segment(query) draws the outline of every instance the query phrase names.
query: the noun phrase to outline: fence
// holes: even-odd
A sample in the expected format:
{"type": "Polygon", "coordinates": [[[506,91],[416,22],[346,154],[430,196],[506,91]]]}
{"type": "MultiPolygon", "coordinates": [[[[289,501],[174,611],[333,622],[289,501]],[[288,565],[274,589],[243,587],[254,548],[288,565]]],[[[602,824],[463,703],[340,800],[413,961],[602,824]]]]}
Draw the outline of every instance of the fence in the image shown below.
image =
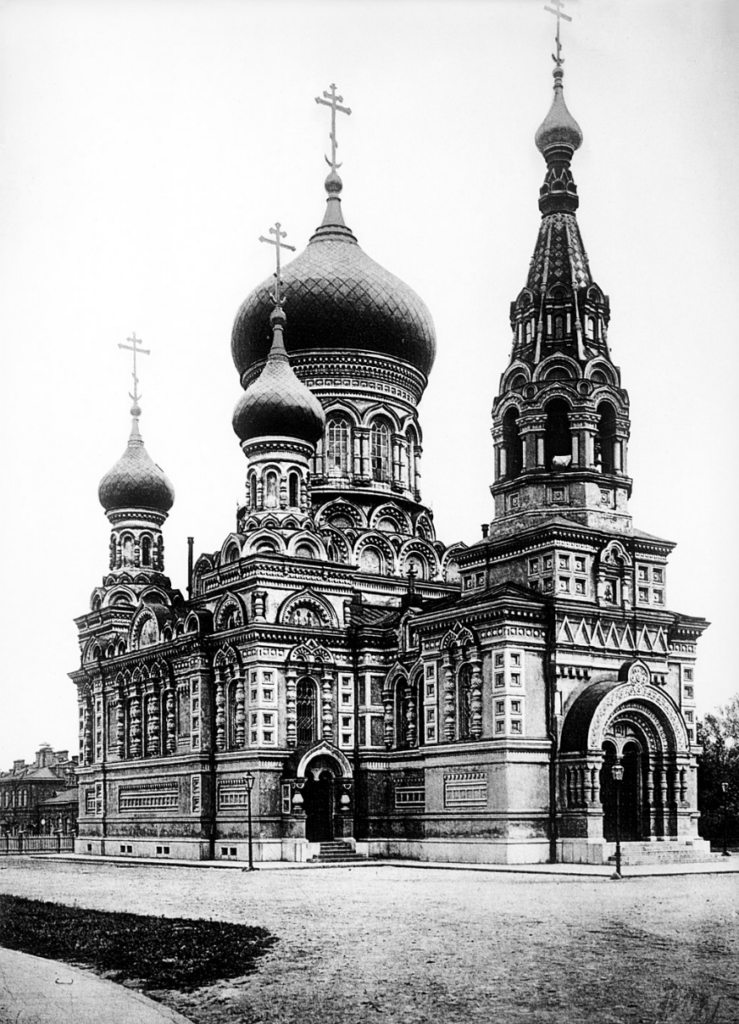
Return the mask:
{"type": "Polygon", "coordinates": [[[20,835],[0,837],[0,855],[41,853],[50,853],[73,852],[74,848],[74,836],[57,834],[49,836],[20,835]]]}

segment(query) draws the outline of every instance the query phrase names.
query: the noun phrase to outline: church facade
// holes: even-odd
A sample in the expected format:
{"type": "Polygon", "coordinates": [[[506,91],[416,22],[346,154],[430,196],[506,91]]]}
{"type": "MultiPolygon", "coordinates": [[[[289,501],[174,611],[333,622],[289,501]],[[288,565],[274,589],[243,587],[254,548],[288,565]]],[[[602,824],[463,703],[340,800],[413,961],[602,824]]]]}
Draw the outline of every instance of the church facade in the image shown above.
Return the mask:
{"type": "Polygon", "coordinates": [[[174,499],[173,487],[143,446],[136,399],[127,450],[100,484],[99,496],[111,526],[109,568],[78,625],[82,664],[71,676],[77,687],[80,729],[80,853],[202,859],[247,859],[250,836],[255,860],[307,860],[333,841],[361,854],[454,862],[606,862],[618,834],[637,857],[699,858],[708,847],[697,835],[694,671],[697,641],[707,622],[667,610],[667,563],[673,543],[635,529],[628,510],[629,400],[608,346],[609,299],[593,279],[576,218],[578,198],[570,163],[583,138],[564,101],[561,63],[555,64],[552,108],[535,136],[547,168],[540,194],[541,225],[525,286],[511,306],[512,351],[493,406],[495,517],[476,543],[441,544],[419,488],[422,435],[417,409],[435,359],[432,316],[417,294],[365,254],[342,216],[340,179],[334,166],[326,181],[326,214],[304,251],[247,297],[235,320],[231,350],[243,389],[232,421],[246,460],[244,499],[234,529],[218,550],[191,561],[187,596],[174,589],[164,570],[163,526],[174,499]]]}

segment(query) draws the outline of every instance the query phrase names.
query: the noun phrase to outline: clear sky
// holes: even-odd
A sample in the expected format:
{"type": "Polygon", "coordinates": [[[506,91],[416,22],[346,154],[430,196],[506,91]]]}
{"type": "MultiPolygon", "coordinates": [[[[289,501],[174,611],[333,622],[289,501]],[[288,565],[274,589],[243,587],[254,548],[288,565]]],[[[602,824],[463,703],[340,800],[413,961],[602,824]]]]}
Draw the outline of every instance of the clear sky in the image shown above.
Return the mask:
{"type": "MultiPolygon", "coordinates": [[[[165,528],[167,569],[176,585],[186,587],[186,536],[194,535],[196,552],[216,550],[233,525],[245,464],[229,421],[240,387],[230,356],[230,328],[239,303],[272,269],[272,250],[256,241],[279,218],[300,251],[323,214],[329,117],[313,100],[334,81],[353,115],[339,121],[344,214],[366,252],[422,294],[436,321],[439,354],[420,412],[424,435],[423,490],[443,541],[475,541],[492,516],[490,410],[510,350],[509,305],[524,284],[538,226],[537,194],[545,169],[532,137],[550,105],[554,19],[536,0],[0,0],[0,253],[3,469],[0,768],[33,753],[41,741],[77,752],[77,697],[66,674],[78,664],[75,623],[107,567],[109,526],[96,497],[98,481],[126,447],[130,361],[117,345],[135,330],[152,354],[141,361],[142,430],[149,452],[171,478],[178,496],[165,528]]],[[[679,542],[668,571],[668,605],[713,622],[699,647],[699,709],[710,710],[736,692],[737,559],[736,295],[739,278],[739,124],[739,6],[735,0],[566,0],[573,22],[563,27],[566,99],[586,138],[572,165],[582,204],[578,215],[594,278],[611,297],[610,344],[632,401],[632,510],[637,527],[679,542]]]]}

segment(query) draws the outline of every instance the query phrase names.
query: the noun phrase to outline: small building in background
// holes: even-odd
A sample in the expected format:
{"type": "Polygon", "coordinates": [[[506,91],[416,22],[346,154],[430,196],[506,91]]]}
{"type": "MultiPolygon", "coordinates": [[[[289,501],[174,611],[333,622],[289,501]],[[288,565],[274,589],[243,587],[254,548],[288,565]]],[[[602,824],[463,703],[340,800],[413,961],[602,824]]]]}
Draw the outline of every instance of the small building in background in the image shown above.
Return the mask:
{"type": "Polygon", "coordinates": [[[42,743],[31,763],[27,764],[24,759],[15,760],[11,769],[0,774],[0,833],[16,835],[20,832],[35,834],[50,834],[59,830],[66,835],[76,831],[78,812],[78,791],[76,779],[78,756],[70,758],[68,750],[55,751],[48,743],[42,743]]]}

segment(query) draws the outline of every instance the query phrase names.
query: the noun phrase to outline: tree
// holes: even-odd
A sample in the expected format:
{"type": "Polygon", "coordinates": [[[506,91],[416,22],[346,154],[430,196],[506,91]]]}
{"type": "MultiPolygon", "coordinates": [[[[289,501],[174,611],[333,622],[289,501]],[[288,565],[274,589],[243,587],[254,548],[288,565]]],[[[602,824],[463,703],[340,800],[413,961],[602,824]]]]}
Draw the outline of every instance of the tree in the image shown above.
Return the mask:
{"type": "Polygon", "coordinates": [[[698,758],[698,802],[701,813],[701,834],[706,838],[717,840],[723,837],[725,827],[729,837],[735,841],[739,835],[739,693],[722,708],[718,708],[714,714],[707,714],[697,727],[698,742],[704,747],[698,758]],[[727,787],[725,796],[723,790],[724,782],[727,787]]]}

